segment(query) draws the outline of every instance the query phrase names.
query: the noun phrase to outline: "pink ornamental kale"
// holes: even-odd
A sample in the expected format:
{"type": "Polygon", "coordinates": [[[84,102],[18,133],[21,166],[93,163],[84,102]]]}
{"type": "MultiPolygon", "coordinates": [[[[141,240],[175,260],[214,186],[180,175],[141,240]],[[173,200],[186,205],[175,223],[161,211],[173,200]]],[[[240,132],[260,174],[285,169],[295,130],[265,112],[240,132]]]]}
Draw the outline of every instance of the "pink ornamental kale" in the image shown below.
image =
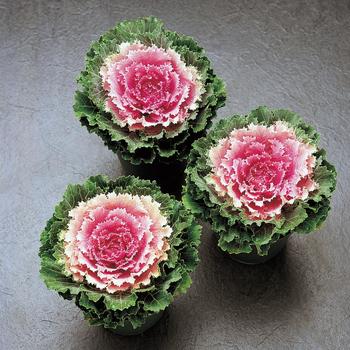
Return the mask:
{"type": "Polygon", "coordinates": [[[185,209],[181,202],[166,194],[162,193],[156,183],[130,176],[120,177],[113,181],[104,176],[98,175],[90,178],[81,185],[69,185],[41,235],[41,245],[39,255],[41,259],[41,276],[49,289],[56,291],[64,298],[74,300],[91,324],[100,325],[113,330],[121,329],[127,324],[137,329],[146,323],[149,318],[156,317],[179,295],[185,292],[191,283],[190,273],[195,267],[198,261],[198,248],[201,229],[190,212],[185,209]]]}
{"type": "Polygon", "coordinates": [[[167,29],[161,21],[153,17],[147,17],[134,20],[123,21],[101,36],[99,40],[93,43],[86,56],[85,68],[78,77],[79,89],[76,93],[74,108],[77,117],[83,126],[87,127],[88,131],[98,134],[112,151],[116,152],[125,160],[134,164],[160,162],[168,164],[173,161],[184,161],[188,155],[193,141],[204,135],[219,107],[223,106],[226,98],[224,82],[214,74],[211,64],[204,51],[193,38],[167,29]]]}
{"type": "Polygon", "coordinates": [[[336,170],[326,159],[326,152],[318,147],[319,136],[312,126],[307,124],[296,113],[286,110],[272,110],[265,107],[260,107],[245,116],[236,115],[220,120],[206,136],[194,142],[186,171],[186,183],[183,190],[183,201],[186,207],[203,219],[209,221],[218,238],[218,244],[221,249],[232,254],[249,253],[254,250],[260,255],[266,255],[274,242],[292,233],[309,233],[318,229],[327,217],[330,207],[330,200],[336,185],[336,170]]]}

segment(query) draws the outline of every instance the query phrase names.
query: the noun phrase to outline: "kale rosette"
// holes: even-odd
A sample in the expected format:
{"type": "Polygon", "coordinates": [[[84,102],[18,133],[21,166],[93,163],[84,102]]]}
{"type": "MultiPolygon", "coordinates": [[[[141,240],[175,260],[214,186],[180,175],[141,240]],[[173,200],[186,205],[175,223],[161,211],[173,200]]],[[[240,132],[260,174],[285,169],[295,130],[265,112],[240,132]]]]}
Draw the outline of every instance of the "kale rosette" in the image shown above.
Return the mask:
{"type": "Polygon", "coordinates": [[[115,330],[131,324],[134,329],[141,327],[149,318],[162,311],[179,295],[185,292],[191,283],[190,273],[198,263],[198,246],[200,242],[201,227],[195,221],[191,213],[184,208],[183,204],[167,194],[163,194],[155,183],[130,176],[120,177],[113,181],[104,176],[91,177],[81,185],[69,185],[61,201],[56,207],[54,213],[41,235],[41,245],[39,255],[41,259],[41,277],[49,289],[56,291],[66,299],[73,299],[78,307],[83,310],[85,318],[92,324],[115,330]]]}
{"type": "Polygon", "coordinates": [[[200,137],[211,124],[211,120],[215,115],[218,108],[224,105],[226,94],[224,84],[214,73],[203,49],[190,37],[166,29],[161,21],[153,17],[148,17],[135,20],[121,22],[112,29],[101,36],[99,40],[93,43],[86,56],[86,66],[77,79],[81,89],[76,92],[74,108],[76,116],[89,131],[98,134],[110,149],[120,154],[126,160],[134,164],[151,163],[156,159],[161,162],[169,163],[175,159],[184,160],[188,154],[193,141],[200,137]]]}
{"type": "Polygon", "coordinates": [[[267,254],[272,243],[293,232],[306,234],[316,230],[325,220],[330,209],[330,199],[336,185],[336,170],[326,159],[326,152],[318,147],[319,136],[312,126],[305,123],[296,113],[286,110],[272,110],[265,107],[260,107],[246,116],[233,116],[219,121],[207,135],[194,143],[186,170],[186,183],[183,189],[183,201],[186,207],[201,218],[210,222],[213,230],[218,235],[218,244],[221,249],[231,254],[250,253],[254,251],[263,256],[267,254]]]}

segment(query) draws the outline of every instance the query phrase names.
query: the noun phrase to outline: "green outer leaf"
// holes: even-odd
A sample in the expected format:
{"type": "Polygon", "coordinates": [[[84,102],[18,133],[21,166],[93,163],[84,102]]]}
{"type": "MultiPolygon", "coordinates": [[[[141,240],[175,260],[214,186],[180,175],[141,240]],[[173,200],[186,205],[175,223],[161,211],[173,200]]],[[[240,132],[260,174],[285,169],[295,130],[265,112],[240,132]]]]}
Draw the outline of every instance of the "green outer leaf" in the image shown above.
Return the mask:
{"type": "MultiPolygon", "coordinates": [[[[279,228],[279,232],[285,234],[292,231],[302,223],[308,218],[308,215],[306,210],[301,202],[296,207],[292,208],[287,208],[284,212],[284,221],[283,225],[279,228]],[[286,210],[289,209],[291,210],[286,210]]],[[[266,245],[269,242],[265,242],[266,245]]]]}
{"type": "Polygon", "coordinates": [[[134,293],[127,295],[105,295],[104,298],[104,303],[107,309],[114,311],[127,309],[131,307],[136,305],[137,299],[137,295],[134,293]]]}
{"type": "Polygon", "coordinates": [[[286,121],[295,131],[297,136],[301,141],[313,144],[317,147],[319,136],[312,126],[305,123],[297,113],[286,110],[273,110],[266,107],[260,107],[245,116],[235,115],[219,121],[206,136],[194,142],[186,170],[186,182],[183,188],[183,204],[196,216],[211,223],[213,231],[217,234],[219,247],[223,250],[233,254],[250,253],[254,247],[261,256],[267,254],[271,243],[292,232],[303,233],[309,233],[319,228],[326,218],[330,209],[330,199],[336,185],[336,169],[326,161],[326,152],[322,149],[317,151],[314,178],[319,185],[318,189],[311,193],[306,201],[299,201],[290,206],[284,206],[281,219],[266,221],[262,220],[256,221],[249,220],[242,211],[232,206],[228,201],[224,201],[216,195],[210,186],[210,179],[208,175],[211,171],[208,154],[210,148],[216,145],[220,139],[225,138],[234,129],[245,127],[252,123],[257,124],[271,125],[278,120],[286,121]]]}
{"type": "Polygon", "coordinates": [[[115,152],[120,152],[123,158],[135,164],[150,163],[156,158],[164,162],[170,162],[175,159],[180,160],[186,159],[192,143],[196,139],[204,135],[205,130],[210,127],[212,118],[216,115],[216,110],[225,104],[226,96],[225,83],[214,74],[204,50],[192,38],[166,29],[161,21],[153,17],[146,17],[135,20],[121,22],[100,37],[98,41],[92,43],[91,47],[87,53],[85,62],[86,66],[79,76],[78,81],[82,89],[75,94],[74,112],[83,126],[86,126],[89,132],[95,133],[101,137],[108,148],[115,152]],[[104,111],[105,96],[99,71],[106,57],[112,54],[118,53],[119,45],[123,42],[134,42],[139,41],[146,45],[154,45],[164,48],[171,48],[178,52],[187,65],[191,65],[196,67],[201,77],[204,90],[197,110],[193,112],[180,129],[174,132],[164,132],[155,136],[146,135],[142,132],[129,132],[127,128],[121,128],[114,120],[113,116],[109,113],[104,111]]]}
{"type": "Polygon", "coordinates": [[[189,274],[190,273],[185,272],[182,276],[182,277],[174,292],[174,296],[176,296],[185,293],[190,286],[192,282],[191,278],[189,274]]]}
{"type": "Polygon", "coordinates": [[[151,295],[151,300],[147,301],[144,306],[144,310],[149,311],[156,313],[166,309],[165,308],[173,301],[173,296],[165,291],[159,291],[158,293],[151,295]]]}
{"type": "Polygon", "coordinates": [[[91,324],[102,325],[106,328],[114,329],[128,321],[135,327],[142,325],[150,314],[164,309],[172,302],[174,297],[185,292],[190,284],[189,274],[195,267],[198,262],[198,248],[200,241],[201,227],[195,221],[190,212],[185,209],[183,205],[172,196],[162,193],[156,183],[130,176],[120,177],[113,181],[104,176],[98,175],[87,179],[82,185],[68,185],[61,202],[57,204],[53,216],[48,222],[41,235],[41,245],[39,253],[41,260],[40,274],[47,287],[58,292],[63,298],[74,299],[77,306],[83,310],[85,317],[91,324]],[[161,204],[161,212],[166,216],[173,231],[169,240],[170,248],[168,252],[169,259],[158,264],[162,275],[152,279],[151,285],[135,290],[129,294],[111,294],[97,289],[86,283],[79,283],[73,280],[71,275],[65,270],[64,253],[62,238],[62,234],[67,228],[69,221],[69,213],[71,209],[77,206],[79,202],[87,200],[101,193],[109,193],[113,191],[119,193],[128,193],[142,195],[150,195],[161,204]]]}

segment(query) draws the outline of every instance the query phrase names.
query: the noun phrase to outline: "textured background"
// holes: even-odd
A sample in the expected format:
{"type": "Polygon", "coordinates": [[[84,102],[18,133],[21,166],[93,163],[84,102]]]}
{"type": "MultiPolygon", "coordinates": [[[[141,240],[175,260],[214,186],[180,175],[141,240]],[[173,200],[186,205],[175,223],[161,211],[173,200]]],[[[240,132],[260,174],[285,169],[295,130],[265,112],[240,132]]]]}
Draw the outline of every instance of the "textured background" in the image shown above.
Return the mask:
{"type": "Polygon", "coordinates": [[[348,349],[350,340],[350,261],[349,176],[350,22],[350,1],[247,1],[152,1],[138,0],[110,1],[13,1],[0,0],[0,216],[0,349],[213,349],[348,349]],[[219,117],[237,112],[244,113],[261,104],[292,109],[316,125],[322,136],[322,143],[339,172],[339,183],[333,202],[333,211],[320,232],[306,237],[293,237],[283,254],[263,266],[249,267],[232,262],[215,249],[209,230],[205,230],[201,247],[201,263],[193,276],[194,283],[187,295],[178,299],[169,310],[168,326],[160,324],[143,336],[132,338],[121,338],[101,329],[91,328],[83,320],[81,312],[71,303],[48,291],[39,279],[38,241],[40,232],[68,183],[81,181],[92,174],[103,173],[113,176],[120,174],[119,163],[115,155],[106,149],[98,137],[87,133],[73,116],[72,101],[76,77],[83,64],[83,57],[91,41],[120,20],[152,14],[165,20],[169,28],[194,36],[205,47],[217,73],[226,80],[229,94],[226,107],[220,110],[219,117]]]}

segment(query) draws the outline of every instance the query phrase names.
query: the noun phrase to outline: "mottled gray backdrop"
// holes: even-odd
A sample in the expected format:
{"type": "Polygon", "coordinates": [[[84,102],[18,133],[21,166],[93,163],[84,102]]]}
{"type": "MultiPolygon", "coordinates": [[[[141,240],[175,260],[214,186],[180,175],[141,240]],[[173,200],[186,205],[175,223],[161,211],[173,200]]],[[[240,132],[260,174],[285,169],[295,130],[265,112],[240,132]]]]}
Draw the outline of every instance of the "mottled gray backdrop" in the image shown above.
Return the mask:
{"type": "Polygon", "coordinates": [[[186,349],[348,349],[350,341],[350,276],[349,161],[350,37],[350,1],[216,1],[212,0],[156,1],[134,0],[112,1],[50,1],[0,0],[0,216],[0,350],[25,349],[186,349]],[[82,181],[91,174],[103,173],[113,176],[120,174],[119,163],[116,156],[106,148],[97,136],[88,134],[73,116],[72,105],[76,77],[83,64],[83,57],[91,41],[120,20],[151,14],[162,18],[170,28],[194,36],[206,49],[216,71],[227,82],[228,98],[226,106],[219,111],[219,118],[235,113],[244,113],[262,104],[293,109],[315,125],[322,136],[322,143],[339,172],[339,183],[333,202],[333,210],[321,231],[308,237],[298,236],[292,238],[285,253],[263,266],[248,267],[232,262],[215,249],[210,232],[206,227],[201,248],[201,263],[193,276],[194,282],[187,295],[180,298],[171,306],[167,326],[162,323],[142,337],[121,338],[101,329],[89,327],[74,304],[47,290],[38,277],[39,261],[37,256],[39,234],[68,183],[82,181]]]}

